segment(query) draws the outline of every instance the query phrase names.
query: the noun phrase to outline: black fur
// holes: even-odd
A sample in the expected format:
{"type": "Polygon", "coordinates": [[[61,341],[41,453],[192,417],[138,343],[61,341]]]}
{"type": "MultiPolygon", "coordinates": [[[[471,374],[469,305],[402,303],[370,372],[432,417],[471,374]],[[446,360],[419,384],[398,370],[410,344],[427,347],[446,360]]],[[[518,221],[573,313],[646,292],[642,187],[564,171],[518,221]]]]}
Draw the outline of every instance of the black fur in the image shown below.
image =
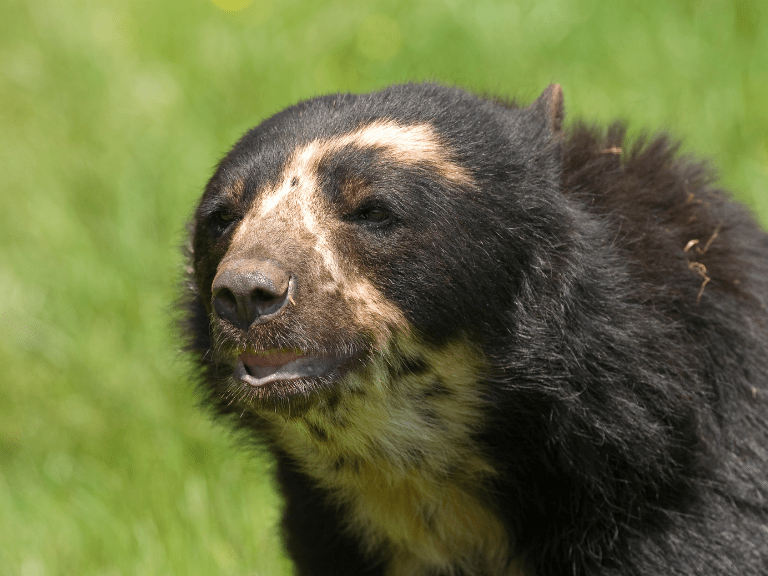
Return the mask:
{"type": "MultiPolygon", "coordinates": [[[[475,392],[487,408],[475,441],[500,474],[476,489],[510,533],[512,551],[537,575],[768,574],[768,238],[745,210],[717,188],[707,167],[677,155],[677,147],[662,136],[629,143],[621,124],[603,130],[577,123],[561,132],[559,91],[550,92],[529,108],[479,98],[453,88],[424,84],[395,86],[374,94],[328,96],[304,102],[275,115],[245,135],[220,164],[195,214],[187,325],[190,344],[200,362],[204,387],[213,406],[264,441],[278,462],[278,479],[286,501],[284,525],[288,550],[301,574],[385,574],[386,557],[366,553],[345,526],[344,511],[273,441],[260,414],[266,409],[297,417],[320,400],[333,415],[344,401],[333,384],[343,373],[256,398],[232,388],[232,366],[213,353],[214,337],[247,345],[312,343],[317,349],[358,349],[357,361],[344,370],[363,370],[377,349],[341,322],[313,316],[305,325],[283,324],[254,335],[239,335],[219,327],[211,314],[211,282],[232,238],[222,206],[239,221],[263,188],[276,183],[292,151],[301,145],[347,133],[379,119],[432,126],[454,162],[472,177],[470,184],[449,180],[428,163],[392,164],[381,150],[337,150],[320,164],[319,177],[325,200],[345,223],[372,206],[386,206],[393,218],[384,226],[342,227],[334,248],[403,312],[410,324],[430,346],[440,347],[460,334],[470,334],[490,364],[475,392]],[[376,183],[375,204],[354,206],[342,190],[349,182],[376,183]],[[239,178],[245,188],[236,201],[224,200],[223,190],[239,178]]],[[[429,376],[429,366],[417,355],[391,367],[392,376],[429,376]]],[[[330,429],[313,425],[310,432],[322,443],[346,426],[342,414],[330,429]]],[[[451,394],[438,379],[433,379],[421,399],[451,394]]],[[[427,408],[419,412],[427,424],[440,427],[439,416],[427,408]]],[[[361,465],[352,457],[334,463],[340,469],[361,465]]]]}

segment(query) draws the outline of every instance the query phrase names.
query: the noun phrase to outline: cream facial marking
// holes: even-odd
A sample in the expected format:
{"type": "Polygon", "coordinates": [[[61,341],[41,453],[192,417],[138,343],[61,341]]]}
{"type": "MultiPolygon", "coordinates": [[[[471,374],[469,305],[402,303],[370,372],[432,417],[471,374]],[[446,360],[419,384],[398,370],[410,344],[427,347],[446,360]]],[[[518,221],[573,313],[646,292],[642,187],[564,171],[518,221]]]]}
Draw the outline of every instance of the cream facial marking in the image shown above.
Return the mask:
{"type": "Polygon", "coordinates": [[[310,179],[314,184],[316,168],[322,159],[328,155],[349,146],[365,149],[383,149],[398,163],[409,165],[418,164],[426,164],[439,175],[456,184],[471,184],[472,179],[465,169],[453,162],[449,152],[431,126],[424,124],[401,125],[387,120],[377,120],[346,134],[326,140],[316,140],[297,149],[287,164],[281,183],[274,192],[261,203],[260,213],[263,217],[276,206],[292,189],[292,182],[310,179]]]}
{"type": "Polygon", "coordinates": [[[301,193],[316,184],[315,169],[322,155],[319,151],[320,145],[318,141],[313,141],[294,152],[290,159],[279,184],[274,192],[261,201],[259,209],[259,216],[264,217],[272,210],[291,192],[301,195],[301,193]]]}
{"type": "Polygon", "coordinates": [[[349,511],[348,529],[358,534],[370,550],[389,549],[393,555],[388,574],[393,576],[420,575],[463,567],[466,573],[523,574],[505,567],[509,541],[505,528],[481,500],[481,485],[497,472],[474,445],[473,434],[482,427],[484,407],[475,387],[487,369],[481,352],[465,339],[437,348],[430,347],[409,336],[395,336],[386,349],[364,371],[346,376],[337,385],[341,402],[322,404],[301,419],[288,421],[270,416],[276,441],[349,511]],[[411,357],[413,370],[392,370],[411,357]],[[478,566],[473,563],[482,556],[494,565],[478,566]],[[429,392],[439,383],[440,394],[429,392]]]}
{"type": "Polygon", "coordinates": [[[443,145],[432,127],[427,124],[415,124],[403,126],[384,120],[378,120],[340,137],[329,141],[326,145],[326,149],[321,151],[324,155],[347,146],[353,146],[361,148],[384,149],[396,161],[403,164],[411,164],[424,163],[445,178],[455,183],[464,184],[471,182],[471,178],[464,169],[453,162],[447,148],[443,145]]]}

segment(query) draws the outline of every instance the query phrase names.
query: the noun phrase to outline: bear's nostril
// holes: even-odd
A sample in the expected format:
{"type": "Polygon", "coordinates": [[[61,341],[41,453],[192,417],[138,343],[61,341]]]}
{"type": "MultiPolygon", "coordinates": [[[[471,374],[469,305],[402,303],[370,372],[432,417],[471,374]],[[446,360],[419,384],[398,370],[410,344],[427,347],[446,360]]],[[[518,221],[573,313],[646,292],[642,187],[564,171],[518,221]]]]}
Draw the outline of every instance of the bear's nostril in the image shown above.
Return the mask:
{"type": "Polygon", "coordinates": [[[257,289],[252,293],[251,298],[256,302],[268,304],[280,298],[280,295],[275,294],[262,289],[257,289]]]}
{"type": "Polygon", "coordinates": [[[216,315],[223,319],[227,320],[237,325],[238,311],[237,299],[231,290],[225,287],[215,291],[213,297],[213,307],[216,315]]]}
{"type": "Polygon", "coordinates": [[[251,301],[256,308],[261,312],[261,315],[266,315],[276,313],[283,305],[287,298],[288,288],[286,288],[285,292],[281,294],[277,294],[261,289],[254,290],[251,295],[251,301]]]}

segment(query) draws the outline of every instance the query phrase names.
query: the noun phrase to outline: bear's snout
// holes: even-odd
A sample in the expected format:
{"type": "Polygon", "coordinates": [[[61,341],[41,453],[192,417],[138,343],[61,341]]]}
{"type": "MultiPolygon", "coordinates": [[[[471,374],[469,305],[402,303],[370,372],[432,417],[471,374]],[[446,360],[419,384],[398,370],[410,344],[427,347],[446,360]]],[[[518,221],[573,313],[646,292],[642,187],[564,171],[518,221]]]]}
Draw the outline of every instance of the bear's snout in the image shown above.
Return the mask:
{"type": "Polygon", "coordinates": [[[292,277],[278,264],[268,260],[246,259],[238,259],[222,262],[212,284],[212,306],[215,313],[219,318],[226,321],[243,330],[247,330],[253,325],[270,321],[284,310],[288,301],[292,299],[292,293],[295,283],[292,277]]]}

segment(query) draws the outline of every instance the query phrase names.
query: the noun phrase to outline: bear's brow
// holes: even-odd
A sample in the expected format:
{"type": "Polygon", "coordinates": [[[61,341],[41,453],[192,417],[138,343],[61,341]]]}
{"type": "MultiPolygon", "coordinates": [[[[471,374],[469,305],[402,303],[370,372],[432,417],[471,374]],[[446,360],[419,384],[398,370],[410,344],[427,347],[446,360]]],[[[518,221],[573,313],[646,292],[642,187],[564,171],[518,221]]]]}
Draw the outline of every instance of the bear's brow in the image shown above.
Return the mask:
{"type": "Polygon", "coordinates": [[[262,216],[271,211],[292,189],[291,183],[300,182],[315,182],[318,165],[330,155],[349,147],[382,151],[397,164],[412,166],[423,166],[431,170],[435,175],[453,184],[464,186],[472,185],[473,180],[468,171],[454,160],[449,146],[441,139],[433,127],[426,123],[400,124],[391,119],[375,120],[352,131],[323,139],[316,139],[298,147],[291,153],[275,191],[263,201],[260,212],[262,216]]]}
{"type": "Polygon", "coordinates": [[[363,149],[374,149],[384,152],[397,163],[407,165],[425,165],[447,180],[457,184],[468,184],[472,180],[466,169],[454,161],[449,147],[440,137],[432,126],[426,123],[410,124],[400,124],[391,119],[373,121],[347,133],[321,140],[317,140],[296,149],[288,166],[290,172],[290,166],[295,163],[306,166],[315,166],[329,155],[348,147],[363,149]]]}

